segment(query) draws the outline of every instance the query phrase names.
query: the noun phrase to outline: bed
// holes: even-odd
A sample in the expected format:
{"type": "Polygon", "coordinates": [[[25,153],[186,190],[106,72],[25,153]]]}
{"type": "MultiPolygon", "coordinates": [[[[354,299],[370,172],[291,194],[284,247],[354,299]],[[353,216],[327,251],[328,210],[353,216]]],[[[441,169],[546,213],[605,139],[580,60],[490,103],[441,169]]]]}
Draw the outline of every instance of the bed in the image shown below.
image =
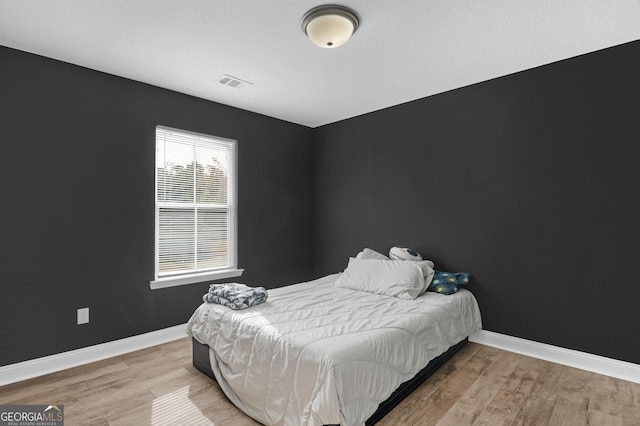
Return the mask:
{"type": "MultiPolygon", "coordinates": [[[[349,266],[344,272],[330,275],[311,281],[269,290],[268,301],[239,311],[212,303],[204,303],[197,308],[187,323],[186,330],[193,343],[193,364],[201,371],[216,380],[229,399],[240,409],[258,422],[267,425],[370,425],[375,423],[466,343],[469,335],[481,328],[481,318],[477,302],[471,292],[463,288],[453,294],[447,295],[421,290],[411,297],[401,294],[389,295],[386,286],[381,292],[375,287],[359,288],[371,281],[386,282],[390,279],[379,271],[367,269],[362,281],[352,285],[344,285],[350,271],[349,266]]],[[[402,263],[393,261],[382,264],[386,271],[391,263],[402,263]]],[[[398,271],[387,271],[395,276],[398,271]]]]}

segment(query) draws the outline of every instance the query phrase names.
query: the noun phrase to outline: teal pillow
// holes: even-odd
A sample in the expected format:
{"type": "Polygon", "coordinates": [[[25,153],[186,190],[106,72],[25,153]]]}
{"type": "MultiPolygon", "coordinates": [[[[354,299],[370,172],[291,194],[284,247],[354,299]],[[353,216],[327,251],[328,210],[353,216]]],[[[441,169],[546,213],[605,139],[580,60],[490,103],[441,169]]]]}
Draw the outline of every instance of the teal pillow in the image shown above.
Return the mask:
{"type": "Polygon", "coordinates": [[[436,270],[432,280],[427,290],[428,291],[449,295],[457,292],[460,286],[467,285],[472,274],[465,272],[457,272],[455,273],[439,271],[436,270]]]}

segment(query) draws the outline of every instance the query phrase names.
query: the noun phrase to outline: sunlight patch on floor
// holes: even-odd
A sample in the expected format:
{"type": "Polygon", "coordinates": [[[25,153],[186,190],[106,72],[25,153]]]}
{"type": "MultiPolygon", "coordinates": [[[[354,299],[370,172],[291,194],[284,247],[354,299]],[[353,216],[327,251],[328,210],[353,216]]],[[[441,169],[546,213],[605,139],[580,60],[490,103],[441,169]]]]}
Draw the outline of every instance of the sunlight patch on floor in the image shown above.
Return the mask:
{"type": "Polygon", "coordinates": [[[200,425],[205,425],[210,426],[215,424],[201,413],[199,409],[189,398],[189,387],[186,386],[171,393],[158,398],[153,401],[151,417],[151,426],[160,426],[191,425],[195,426],[200,425]]]}

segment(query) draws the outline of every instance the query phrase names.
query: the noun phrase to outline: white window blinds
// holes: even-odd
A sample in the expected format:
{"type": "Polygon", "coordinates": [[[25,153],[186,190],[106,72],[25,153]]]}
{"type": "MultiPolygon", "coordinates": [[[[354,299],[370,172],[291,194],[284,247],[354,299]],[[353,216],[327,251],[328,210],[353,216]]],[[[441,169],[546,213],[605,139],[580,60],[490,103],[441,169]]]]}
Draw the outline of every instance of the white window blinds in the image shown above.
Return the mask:
{"type": "Polygon", "coordinates": [[[236,198],[236,141],[159,126],[156,130],[156,281],[164,277],[197,274],[209,271],[236,269],[236,198]]]}

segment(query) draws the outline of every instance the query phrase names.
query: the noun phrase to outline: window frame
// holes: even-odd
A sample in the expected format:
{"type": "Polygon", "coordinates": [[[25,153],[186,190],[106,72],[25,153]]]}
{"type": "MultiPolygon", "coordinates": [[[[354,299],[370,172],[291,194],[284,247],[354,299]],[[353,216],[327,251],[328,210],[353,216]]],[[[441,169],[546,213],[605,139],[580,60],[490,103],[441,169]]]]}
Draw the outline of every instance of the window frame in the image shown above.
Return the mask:
{"type": "MultiPolygon", "coordinates": [[[[155,147],[156,151],[154,163],[154,213],[155,217],[154,232],[154,279],[150,281],[150,289],[163,288],[241,276],[244,270],[238,268],[237,255],[238,238],[237,233],[237,207],[238,191],[237,187],[238,175],[237,169],[238,145],[236,140],[180,129],[157,125],[155,135],[155,147]],[[158,190],[159,179],[158,148],[161,132],[165,132],[178,134],[182,137],[193,138],[193,147],[207,140],[230,146],[229,151],[232,155],[229,162],[231,173],[227,174],[227,187],[230,191],[227,196],[227,205],[229,221],[227,225],[228,264],[222,267],[216,267],[198,271],[166,273],[168,274],[160,274],[160,212],[162,207],[171,208],[172,203],[160,202],[158,190]]],[[[194,199],[193,210],[198,209],[198,202],[194,199]]],[[[197,236],[194,240],[194,245],[197,245],[197,236]]]]}

